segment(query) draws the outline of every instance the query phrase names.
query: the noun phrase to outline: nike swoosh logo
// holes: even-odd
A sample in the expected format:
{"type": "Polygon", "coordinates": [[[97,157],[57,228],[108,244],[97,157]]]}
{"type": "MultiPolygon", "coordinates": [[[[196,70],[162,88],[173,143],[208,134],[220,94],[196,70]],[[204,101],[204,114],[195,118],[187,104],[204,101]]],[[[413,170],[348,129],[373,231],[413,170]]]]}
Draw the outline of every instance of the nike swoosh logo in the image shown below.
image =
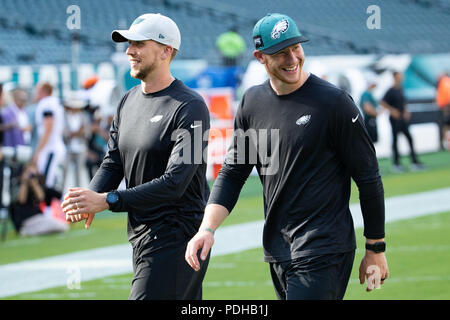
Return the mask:
{"type": "Polygon", "coordinates": [[[150,122],[155,123],[155,122],[159,122],[162,118],[164,116],[160,115],[157,115],[153,117],[150,119],[150,122]]]}
{"type": "Polygon", "coordinates": [[[191,126],[189,127],[194,128],[201,126],[201,124],[193,126],[195,125],[191,124],[191,126]]]}
{"type": "Polygon", "coordinates": [[[352,118],[352,123],[355,123],[357,120],[359,116],[359,114],[354,118],[352,118]]]}

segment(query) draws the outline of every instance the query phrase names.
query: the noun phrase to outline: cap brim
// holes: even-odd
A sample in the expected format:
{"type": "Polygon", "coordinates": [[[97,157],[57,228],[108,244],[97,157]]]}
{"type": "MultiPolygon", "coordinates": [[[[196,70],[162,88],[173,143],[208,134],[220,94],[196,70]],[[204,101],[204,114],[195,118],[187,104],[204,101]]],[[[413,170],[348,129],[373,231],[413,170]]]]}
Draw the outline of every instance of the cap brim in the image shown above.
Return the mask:
{"type": "Polygon", "coordinates": [[[138,33],[129,31],[130,30],[114,30],[111,35],[112,40],[115,42],[126,42],[130,40],[133,41],[141,41],[148,40],[148,37],[142,35],[138,33]]]}
{"type": "Polygon", "coordinates": [[[281,42],[273,46],[266,49],[261,50],[263,53],[268,54],[273,54],[287,47],[297,43],[301,43],[309,41],[308,37],[302,36],[297,36],[299,37],[294,37],[281,42]]]}

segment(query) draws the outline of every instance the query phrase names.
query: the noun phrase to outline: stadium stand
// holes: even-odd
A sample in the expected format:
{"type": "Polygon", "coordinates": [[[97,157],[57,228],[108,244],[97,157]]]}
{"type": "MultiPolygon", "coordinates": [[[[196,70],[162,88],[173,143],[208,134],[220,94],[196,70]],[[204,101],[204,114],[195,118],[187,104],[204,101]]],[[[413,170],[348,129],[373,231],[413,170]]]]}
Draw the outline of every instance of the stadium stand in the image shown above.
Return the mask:
{"type": "Polygon", "coordinates": [[[126,27],[139,15],[145,12],[160,12],[173,18],[181,29],[183,41],[179,55],[179,59],[206,59],[211,65],[220,64],[220,58],[214,45],[217,36],[232,26],[236,26],[247,42],[248,50],[242,62],[247,63],[252,57],[251,31],[254,24],[259,18],[269,12],[280,10],[289,13],[299,24],[304,33],[312,39],[306,46],[306,54],[311,55],[385,53],[407,53],[411,54],[449,52],[450,48],[448,21],[450,13],[450,6],[448,0],[394,0],[390,1],[346,0],[345,2],[329,0],[304,0],[300,2],[287,0],[269,1],[247,1],[244,6],[241,0],[216,1],[204,0],[98,0],[94,1],[86,0],[0,0],[0,65],[35,64],[55,64],[70,63],[72,37],[78,37],[80,44],[79,62],[97,63],[109,60],[111,55],[115,50],[115,46],[110,40],[110,31],[119,27],[126,27]],[[81,29],[76,31],[66,29],[67,12],[66,8],[75,3],[81,8],[81,29]],[[379,5],[381,12],[381,30],[371,30],[366,27],[367,7],[374,4],[379,5]]]}

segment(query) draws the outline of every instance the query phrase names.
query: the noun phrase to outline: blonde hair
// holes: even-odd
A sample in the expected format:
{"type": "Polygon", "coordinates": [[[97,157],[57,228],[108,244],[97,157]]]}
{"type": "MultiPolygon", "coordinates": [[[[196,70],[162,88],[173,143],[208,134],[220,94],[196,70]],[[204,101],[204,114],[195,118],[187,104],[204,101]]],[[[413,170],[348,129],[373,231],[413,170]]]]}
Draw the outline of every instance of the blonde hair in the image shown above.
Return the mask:
{"type": "Polygon", "coordinates": [[[178,50],[174,48],[173,47],[173,51],[171,55],[170,61],[172,61],[176,56],[178,52],[178,50]]]}

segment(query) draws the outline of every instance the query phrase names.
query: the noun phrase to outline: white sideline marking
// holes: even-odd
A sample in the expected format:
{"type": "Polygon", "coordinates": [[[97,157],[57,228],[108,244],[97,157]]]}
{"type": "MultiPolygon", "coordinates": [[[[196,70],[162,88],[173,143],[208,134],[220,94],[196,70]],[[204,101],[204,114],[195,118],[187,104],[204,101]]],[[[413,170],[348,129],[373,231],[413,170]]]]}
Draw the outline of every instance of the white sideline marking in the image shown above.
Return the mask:
{"type": "MultiPolygon", "coordinates": [[[[132,252],[130,244],[125,244],[107,247],[76,252],[57,256],[9,264],[0,266],[0,297],[4,297],[29,292],[37,291],[49,288],[66,285],[72,269],[80,270],[80,282],[132,272],[132,265],[131,258],[132,252]]],[[[442,212],[450,211],[450,187],[433,191],[395,197],[386,199],[386,222],[442,212]]],[[[261,247],[264,221],[256,221],[241,224],[223,227],[217,230],[215,244],[212,251],[213,256],[224,255],[261,247]]],[[[361,227],[363,223],[359,204],[352,204],[350,208],[354,221],[355,227],[361,227]]]]}
{"type": "MultiPolygon", "coordinates": [[[[0,297],[4,297],[29,292],[37,291],[59,286],[65,286],[74,269],[79,270],[80,282],[92,280],[105,277],[133,272],[132,265],[132,247],[128,244],[107,247],[76,252],[45,258],[14,263],[0,266],[0,297]]],[[[263,221],[258,221],[223,227],[216,232],[216,243],[213,248],[212,255],[216,256],[223,255],[260,247],[263,221]]]]}
{"type": "MultiPolygon", "coordinates": [[[[385,199],[385,221],[389,222],[421,216],[436,213],[448,211],[450,210],[450,188],[446,188],[437,190],[393,197],[385,199]]],[[[359,203],[350,205],[355,227],[363,227],[363,222],[362,215],[359,203]]]]}
{"type": "Polygon", "coordinates": [[[0,297],[10,296],[22,293],[36,291],[54,287],[66,285],[70,275],[73,270],[79,270],[80,278],[81,282],[98,278],[131,272],[131,248],[129,244],[114,246],[71,253],[52,257],[9,264],[0,266],[0,297]]]}

